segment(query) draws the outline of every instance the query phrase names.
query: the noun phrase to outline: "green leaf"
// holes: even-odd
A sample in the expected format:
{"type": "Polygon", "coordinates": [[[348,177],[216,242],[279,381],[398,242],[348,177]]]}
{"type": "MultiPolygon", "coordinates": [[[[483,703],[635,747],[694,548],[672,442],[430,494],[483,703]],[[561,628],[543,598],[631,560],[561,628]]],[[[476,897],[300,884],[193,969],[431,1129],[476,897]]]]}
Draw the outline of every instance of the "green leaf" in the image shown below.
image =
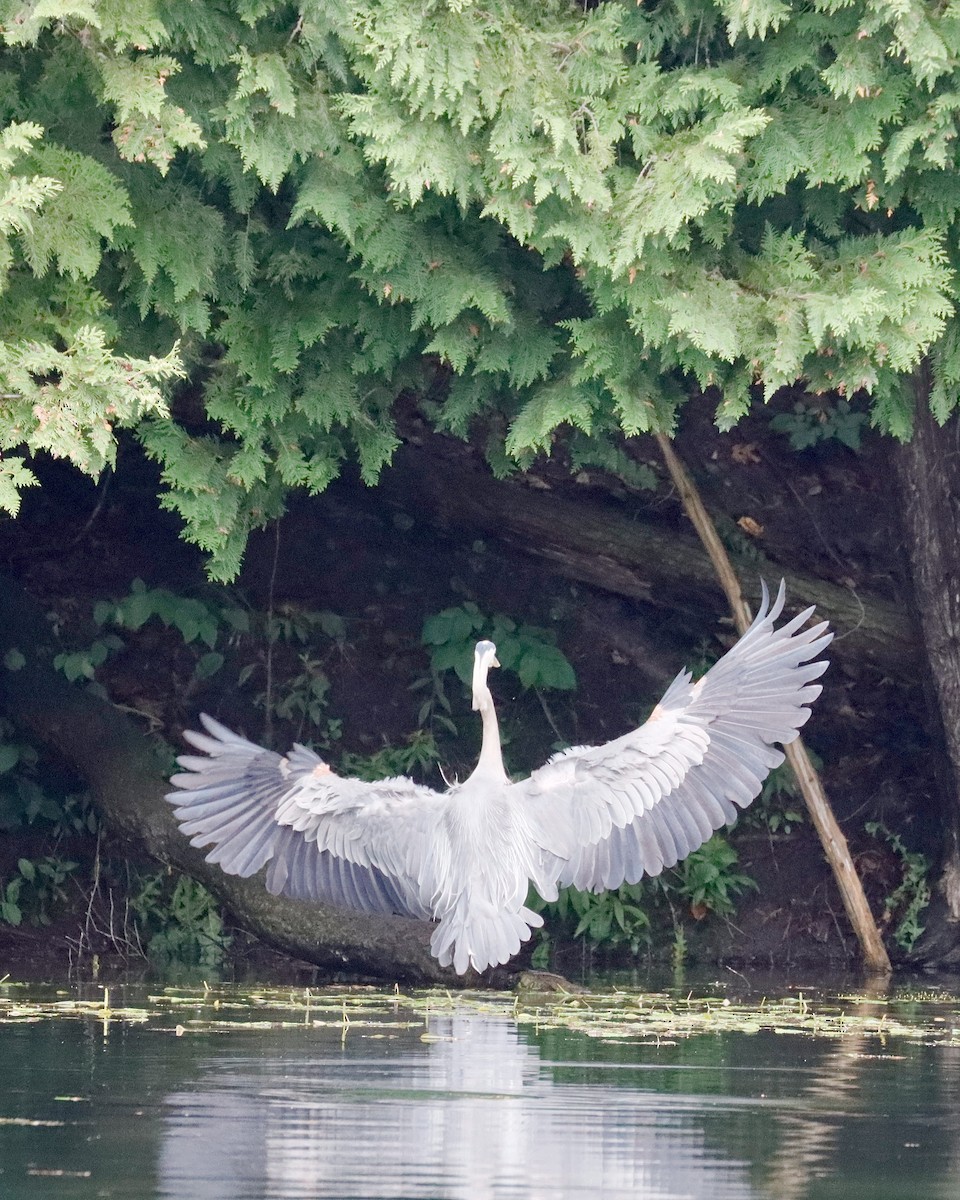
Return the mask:
{"type": "Polygon", "coordinates": [[[246,610],[235,607],[226,607],[222,609],[220,614],[225,623],[238,633],[246,633],[250,631],[250,617],[246,610]]]}
{"type": "Polygon", "coordinates": [[[26,659],[22,652],[16,648],[11,648],[4,653],[3,662],[7,670],[13,671],[17,671],[23,668],[26,664],[26,659]]]}
{"type": "Polygon", "coordinates": [[[517,457],[529,450],[537,451],[547,449],[557,428],[565,423],[590,434],[596,396],[587,388],[561,380],[540,388],[525,405],[511,427],[506,442],[508,452],[517,457]]]}
{"type": "Polygon", "coordinates": [[[198,660],[194,670],[194,678],[200,681],[210,678],[221,669],[225,661],[224,655],[218,652],[212,651],[205,654],[198,660]]]}
{"type": "Polygon", "coordinates": [[[95,0],[36,0],[27,7],[9,1],[2,7],[10,12],[0,11],[3,17],[4,40],[13,45],[28,45],[37,41],[42,31],[50,24],[90,25],[98,29],[100,21],[95,0]]]}
{"type": "Polygon", "coordinates": [[[342,617],[335,613],[323,610],[320,614],[320,628],[326,636],[338,642],[345,642],[347,633],[346,625],[342,617]]]}
{"type": "Polygon", "coordinates": [[[155,604],[153,594],[144,590],[135,590],[120,603],[119,611],[122,615],[122,622],[125,627],[135,630],[140,629],[155,613],[155,604]]]}
{"type": "MultiPolygon", "coordinates": [[[[102,84],[102,97],[115,108],[113,140],[122,158],[134,162],[150,161],[164,176],[178,150],[184,147],[203,148],[204,142],[199,125],[186,114],[183,108],[169,103],[166,93],[166,81],[180,71],[180,62],[166,55],[143,55],[133,59],[102,56],[98,62],[102,84]]],[[[163,27],[156,23],[152,32],[163,38],[163,27]]]]}
{"type": "Polygon", "coordinates": [[[91,278],[99,268],[105,241],[109,243],[118,228],[131,224],[128,196],[125,189],[113,175],[94,159],[47,141],[32,152],[31,162],[42,175],[57,181],[60,186],[46,201],[24,232],[23,243],[28,263],[36,274],[43,276],[53,262],[60,273],[79,278],[91,278]]]}
{"type": "Polygon", "coordinates": [[[94,604],[93,615],[93,620],[97,625],[102,626],[114,618],[115,612],[115,605],[109,601],[99,600],[94,604]]]}
{"type": "Polygon", "coordinates": [[[559,690],[574,690],[577,686],[575,673],[572,666],[560,650],[552,646],[544,646],[540,651],[538,656],[539,678],[539,685],[546,688],[551,688],[559,690]]]}

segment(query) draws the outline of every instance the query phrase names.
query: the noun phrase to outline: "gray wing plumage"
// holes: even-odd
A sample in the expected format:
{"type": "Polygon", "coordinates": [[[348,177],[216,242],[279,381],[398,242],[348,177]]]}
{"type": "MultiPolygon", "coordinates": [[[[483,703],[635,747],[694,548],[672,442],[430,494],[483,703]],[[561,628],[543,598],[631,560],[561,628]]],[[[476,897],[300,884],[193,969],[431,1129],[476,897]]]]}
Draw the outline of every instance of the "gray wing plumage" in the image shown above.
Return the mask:
{"type": "Polygon", "coordinates": [[[565,884],[598,891],[661,872],[696,849],[759,793],[765,775],[785,757],[773,744],[790,742],[807,719],[827,662],[816,658],[832,639],[825,622],[803,629],[812,608],[775,629],[785,601],[783,583],[772,607],[765,584],[760,612],[746,634],[696,683],[686,671],[677,676],[645,725],[605,745],[566,750],[522,782],[510,784],[501,770],[479,769],[444,795],[400,777],[371,783],[339,777],[311,751],[298,745],[285,758],[261,748],[203,716],[204,732],[184,735],[203,754],[182,756],[170,800],[184,833],[226,872],[248,877],[266,865],[269,891],[365,911],[439,919],[431,944],[441,963],[459,970],[507,961],[541,918],[524,906],[529,879],[548,900],[565,884]]]}
{"type": "Polygon", "coordinates": [[[828,662],[815,658],[832,640],[825,621],[803,630],[812,607],[778,628],[773,627],[783,608],[785,592],[783,582],[772,608],[765,583],[759,614],[741,639],[695,684],[688,672],[680,672],[644,726],[600,747],[582,747],[561,753],[515,788],[534,816],[541,846],[562,861],[555,882],[597,892],[661,872],[697,849],[759,794],[765,776],[785,758],[771,743],[792,741],[809,716],[809,706],[822,690],[814,681],[825,671],[828,662]]]}
{"type": "Polygon", "coordinates": [[[186,770],[171,778],[177,790],[167,796],[183,831],[197,847],[213,846],[206,859],[230,874],[248,877],[269,863],[265,884],[271,893],[330,903],[371,913],[395,913],[424,919],[432,914],[422,897],[417,856],[442,796],[403,778],[370,783],[338,777],[313,751],[298,745],[284,758],[246,740],[204,714],[201,718],[206,733],[186,731],[184,737],[205,755],[183,755],[177,761],[186,770]],[[387,838],[377,836],[386,827],[387,838]]]}

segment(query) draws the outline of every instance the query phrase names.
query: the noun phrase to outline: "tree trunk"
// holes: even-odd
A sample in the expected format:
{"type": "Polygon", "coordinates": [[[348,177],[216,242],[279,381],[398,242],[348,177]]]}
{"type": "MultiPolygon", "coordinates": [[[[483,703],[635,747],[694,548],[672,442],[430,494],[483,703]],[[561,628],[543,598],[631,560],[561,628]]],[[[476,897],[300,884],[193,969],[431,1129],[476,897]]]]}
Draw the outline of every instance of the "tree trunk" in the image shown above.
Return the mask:
{"type": "Polygon", "coordinates": [[[920,625],[940,714],[945,745],[953,772],[943,806],[944,856],[942,866],[941,885],[952,920],[960,921],[960,698],[960,524],[957,517],[960,500],[960,467],[957,460],[960,423],[954,416],[941,428],[932,416],[928,402],[930,386],[929,368],[925,365],[915,375],[916,412],[912,439],[893,450],[893,460],[901,493],[905,535],[920,625]]]}
{"type": "Polygon", "coordinates": [[[53,667],[48,628],[28,596],[10,578],[0,577],[0,708],[13,723],[39,741],[56,749],[90,786],[96,806],[110,830],[131,843],[133,847],[202,881],[245,929],[285,952],[331,970],[419,984],[440,983],[456,987],[460,981],[452,971],[441,969],[429,951],[430,924],[398,917],[373,917],[333,907],[303,903],[269,895],[260,876],[244,879],[227,875],[204,861],[203,852],[192,848],[177,826],[171,807],[161,799],[170,788],[150,739],[113,706],[68,681],[53,667]],[[20,667],[9,652],[18,650],[25,660],[20,667]]]}

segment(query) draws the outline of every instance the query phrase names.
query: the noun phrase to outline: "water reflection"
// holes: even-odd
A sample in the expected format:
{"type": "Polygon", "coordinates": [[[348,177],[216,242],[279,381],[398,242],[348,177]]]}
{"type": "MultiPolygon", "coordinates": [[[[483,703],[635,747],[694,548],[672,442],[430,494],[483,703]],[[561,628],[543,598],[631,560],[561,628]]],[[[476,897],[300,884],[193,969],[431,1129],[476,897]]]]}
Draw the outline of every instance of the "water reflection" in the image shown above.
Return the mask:
{"type": "Polygon", "coordinates": [[[209,1200],[259,1194],[271,1197],[448,1197],[452,1200],[498,1200],[509,1197],[622,1197],[660,1199],[687,1197],[745,1198],[754,1196],[744,1165],[708,1148],[696,1118],[652,1091],[613,1089],[598,1083],[558,1087],[543,1070],[539,1054],[508,1021],[470,1017],[432,1020],[429,1044],[375,1042],[375,1057],[355,1057],[356,1045],[335,1056],[210,1058],[202,1061],[196,1088],[170,1096],[159,1167],[165,1195],[209,1200]]]}
{"type": "MultiPolygon", "coordinates": [[[[502,1015],[437,1016],[408,1027],[401,1012],[392,1024],[363,1027],[237,1027],[221,1032],[188,1028],[182,1037],[155,1019],[142,1026],[52,1021],[0,1027],[0,1197],[4,1200],[258,1200],[307,1197],[445,1200],[577,1199],[696,1200],[955,1200],[960,1159],[960,1048],[860,1033],[830,1039],[774,1033],[702,1035],[673,1043],[607,1042],[567,1029],[520,1027],[502,1015]]],[[[945,1027],[960,1026],[956,1003],[942,1004],[945,1027]]],[[[199,1005],[195,1015],[209,1021],[212,1011],[199,1005]]]]}

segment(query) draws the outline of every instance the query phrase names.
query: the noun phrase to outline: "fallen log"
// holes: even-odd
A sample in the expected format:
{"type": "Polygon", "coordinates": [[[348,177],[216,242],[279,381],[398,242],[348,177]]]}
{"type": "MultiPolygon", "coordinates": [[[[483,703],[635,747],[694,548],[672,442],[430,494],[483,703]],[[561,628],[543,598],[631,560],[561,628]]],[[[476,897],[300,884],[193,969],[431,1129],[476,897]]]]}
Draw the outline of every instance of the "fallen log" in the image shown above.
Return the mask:
{"type": "MultiPolygon", "coordinates": [[[[584,498],[574,501],[518,480],[495,480],[486,469],[472,467],[462,455],[452,456],[437,450],[438,439],[430,439],[428,449],[409,443],[397,450],[393,466],[383,472],[377,493],[383,500],[449,533],[492,538],[526,556],[543,561],[559,576],[669,610],[726,612],[726,601],[708,556],[696,537],[627,516],[615,506],[584,498]]],[[[868,663],[881,674],[913,682],[919,677],[920,647],[910,616],[886,599],[870,595],[854,596],[849,590],[773,562],[761,569],[754,564],[742,572],[745,580],[764,573],[774,585],[784,576],[790,605],[797,609],[814,603],[838,634],[831,648],[831,660],[859,675],[868,663]]]]}

